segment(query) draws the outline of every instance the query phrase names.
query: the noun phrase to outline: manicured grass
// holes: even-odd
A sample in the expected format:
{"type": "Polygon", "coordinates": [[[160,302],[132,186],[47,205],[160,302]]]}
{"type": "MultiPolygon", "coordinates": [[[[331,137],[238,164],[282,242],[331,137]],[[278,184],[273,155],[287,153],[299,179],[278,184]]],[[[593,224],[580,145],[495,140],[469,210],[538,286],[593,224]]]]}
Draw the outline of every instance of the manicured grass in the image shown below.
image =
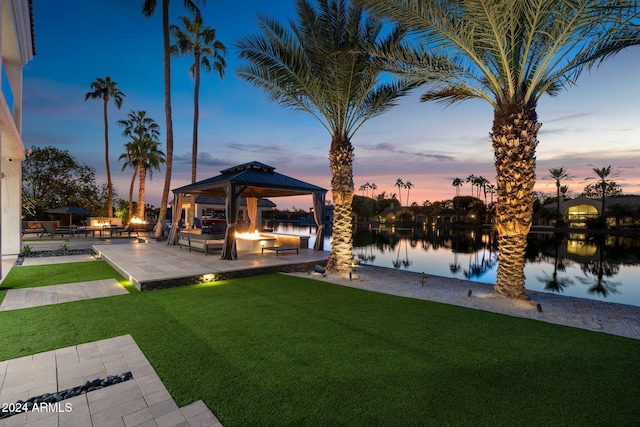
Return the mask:
{"type": "Polygon", "coordinates": [[[0,360],[130,333],[135,338],[180,406],[202,398],[226,427],[254,425],[347,425],[351,426],[460,425],[634,425],[640,417],[640,341],[435,303],[373,293],[305,279],[274,274],[215,283],[0,313],[0,360]]]}
{"type": "Polygon", "coordinates": [[[52,264],[12,268],[6,278],[0,285],[0,303],[8,289],[12,289],[36,287],[103,279],[114,278],[119,281],[122,285],[128,288],[130,292],[137,291],[135,287],[118,273],[104,261],[93,261],[89,262],[81,262],[61,264],[52,264]]]}

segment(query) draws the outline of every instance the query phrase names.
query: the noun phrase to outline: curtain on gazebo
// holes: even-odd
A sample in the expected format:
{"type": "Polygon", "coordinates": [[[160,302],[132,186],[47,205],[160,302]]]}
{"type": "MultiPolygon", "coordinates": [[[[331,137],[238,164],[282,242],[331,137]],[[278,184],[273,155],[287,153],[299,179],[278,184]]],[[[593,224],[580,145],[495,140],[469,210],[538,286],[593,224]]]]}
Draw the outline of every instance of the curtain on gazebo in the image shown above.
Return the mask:
{"type": "Polygon", "coordinates": [[[258,198],[254,197],[246,197],[247,212],[248,214],[250,223],[249,228],[250,233],[258,229],[257,224],[257,217],[258,207],[257,209],[258,202],[258,198]]]}
{"type": "Polygon", "coordinates": [[[314,246],[314,251],[320,251],[324,250],[324,238],[323,234],[324,229],[323,225],[324,217],[324,211],[325,197],[324,193],[313,193],[314,219],[317,226],[316,240],[314,246]]]}
{"type": "Polygon", "coordinates": [[[227,226],[225,236],[224,245],[222,251],[221,260],[237,260],[237,252],[235,234],[239,208],[239,197],[242,189],[238,189],[232,185],[228,185],[224,187],[226,194],[226,216],[227,226]]]}

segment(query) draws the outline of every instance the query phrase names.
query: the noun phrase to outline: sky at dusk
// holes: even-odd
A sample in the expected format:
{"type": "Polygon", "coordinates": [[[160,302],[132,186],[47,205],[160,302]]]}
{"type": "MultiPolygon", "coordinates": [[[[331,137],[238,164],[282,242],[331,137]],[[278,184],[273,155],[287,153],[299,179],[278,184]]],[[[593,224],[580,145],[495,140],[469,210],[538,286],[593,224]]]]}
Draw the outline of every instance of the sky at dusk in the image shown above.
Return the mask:
{"type": "MultiPolygon", "coordinates": [[[[123,153],[126,140],[116,122],[132,111],[144,110],[159,123],[165,137],[161,20],[160,6],[151,20],[140,13],[143,0],[33,0],[36,56],[24,69],[23,134],[24,146],[53,146],[70,152],[79,162],[95,167],[99,181],[106,182],[102,101],[83,99],[95,78],[109,75],[126,95],[121,111],[109,104],[111,169],[114,185],[120,197],[127,199],[132,170],[122,171],[117,159],[123,153]]],[[[328,159],[330,136],[317,120],[270,103],[262,92],[234,76],[240,62],[233,45],[240,37],[257,32],[256,14],[266,14],[282,21],[295,18],[294,0],[223,2],[208,1],[201,9],[206,24],[216,29],[218,39],[228,47],[226,75],[222,81],[214,74],[201,75],[198,180],[214,176],[227,167],[255,160],[275,167],[278,172],[330,189],[328,159]]],[[[495,182],[490,133],[493,117],[491,108],[485,101],[471,100],[447,108],[437,103],[419,103],[420,89],[401,100],[398,106],[366,123],[351,140],[355,148],[354,177],[356,191],[365,182],[377,184],[377,192],[397,193],[396,179],[411,180],[410,203],[450,199],[456,194],[451,180],[475,174],[495,182]]],[[[576,85],[554,98],[544,97],[538,105],[538,117],[542,125],[537,152],[538,190],[550,193],[556,188],[546,178],[549,168],[565,166],[575,178],[567,183],[572,194],[581,192],[594,167],[612,166],[620,171],[618,181],[626,194],[640,194],[640,47],[624,51],[591,72],[585,71],[576,85]]],[[[174,137],[174,165],[171,189],[190,183],[193,104],[193,80],[187,72],[193,58],[172,59],[172,98],[174,137]]],[[[164,179],[164,169],[146,184],[147,202],[159,206],[164,179]]],[[[274,198],[280,208],[310,208],[311,198],[274,198]]],[[[191,16],[182,9],[182,0],[171,1],[172,23],[177,23],[177,16],[191,16]]],[[[464,184],[460,194],[470,194],[469,184],[464,184]]],[[[406,189],[401,198],[406,202],[406,189]]]]}

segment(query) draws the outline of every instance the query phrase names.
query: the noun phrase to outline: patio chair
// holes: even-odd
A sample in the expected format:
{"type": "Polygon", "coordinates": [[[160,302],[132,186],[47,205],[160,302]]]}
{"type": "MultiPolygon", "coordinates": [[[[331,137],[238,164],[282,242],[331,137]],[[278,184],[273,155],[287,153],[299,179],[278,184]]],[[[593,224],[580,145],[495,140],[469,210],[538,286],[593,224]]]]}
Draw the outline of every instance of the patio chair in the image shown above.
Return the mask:
{"type": "Polygon", "coordinates": [[[195,217],[193,220],[193,227],[196,228],[201,229],[202,227],[202,222],[200,218],[195,217]]]}
{"type": "Polygon", "coordinates": [[[44,231],[40,235],[40,237],[44,236],[45,234],[53,238],[56,234],[64,236],[66,234],[72,237],[74,233],[72,229],[64,229],[56,228],[53,222],[49,221],[41,221],[41,225],[44,231]]]}

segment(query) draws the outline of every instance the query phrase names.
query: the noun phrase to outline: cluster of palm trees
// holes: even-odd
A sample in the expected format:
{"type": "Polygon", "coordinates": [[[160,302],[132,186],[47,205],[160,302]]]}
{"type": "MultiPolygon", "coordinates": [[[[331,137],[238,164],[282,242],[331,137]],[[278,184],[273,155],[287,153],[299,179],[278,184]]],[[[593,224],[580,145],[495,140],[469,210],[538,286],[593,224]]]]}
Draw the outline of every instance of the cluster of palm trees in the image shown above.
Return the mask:
{"type": "MultiPolygon", "coordinates": [[[[352,138],[363,124],[396,104],[398,99],[419,86],[427,87],[421,101],[437,101],[448,104],[475,98],[487,101],[494,111],[491,139],[497,178],[496,228],[498,233],[499,261],[495,291],[512,298],[525,298],[524,275],[526,239],[532,223],[538,130],[537,104],[543,95],[556,95],[576,82],[582,71],[596,65],[625,48],[640,43],[640,34],[637,30],[639,16],[637,0],[580,0],[568,2],[553,0],[458,1],[454,0],[317,0],[315,7],[309,0],[297,0],[297,22],[291,19],[286,25],[266,16],[258,16],[259,34],[240,39],[235,46],[244,62],[237,70],[237,76],[263,90],[269,99],[291,109],[302,111],[316,118],[330,133],[329,163],[334,210],[333,243],[327,267],[328,271],[351,271],[353,253],[351,207],[354,194],[352,138]]],[[[166,172],[160,216],[166,212],[172,168],[173,140],[171,105],[169,0],[162,0],[166,131],[166,172]]],[[[144,16],[153,16],[158,0],[144,0],[143,11],[144,16]]],[[[182,0],[187,10],[198,11],[194,0],[182,0]]]]}
{"type": "MultiPolygon", "coordinates": [[[[201,13],[193,0],[183,0],[184,7],[193,14],[192,18],[182,16],[178,18],[183,27],[169,24],[169,0],[162,0],[163,28],[166,137],[166,154],[160,150],[159,127],[154,120],[146,116],[145,110],[131,111],[127,120],[121,120],[117,123],[124,127],[123,135],[131,139],[125,146],[126,152],[118,158],[124,161],[123,168],[132,167],[134,171],[129,194],[129,221],[132,216],[132,197],[136,175],[139,174],[138,218],[144,219],[144,199],[146,172],[151,178],[153,169],[159,169],[161,164],[166,164],[165,180],[159,217],[163,218],[166,214],[172,170],[173,148],[173,128],[172,124],[170,76],[170,56],[193,56],[194,61],[189,71],[194,78],[194,101],[191,182],[196,182],[198,143],[199,93],[202,68],[207,72],[214,70],[223,79],[226,66],[225,57],[227,47],[216,38],[216,31],[204,23],[201,13]],[[170,44],[170,33],[175,38],[175,45],[170,44]]],[[[90,84],[92,91],[85,94],[85,101],[89,99],[102,99],[104,104],[105,161],[106,165],[108,196],[108,216],[113,216],[113,189],[109,159],[108,115],[107,106],[112,98],[115,105],[120,110],[125,96],[110,76],[98,78],[90,84]]],[[[155,13],[158,2],[154,0],[145,0],[142,9],[143,16],[150,17],[155,13]]],[[[156,227],[156,237],[160,237],[163,231],[163,227],[156,227]]]]}
{"type": "Polygon", "coordinates": [[[354,190],[352,136],[364,122],[392,106],[398,98],[420,84],[427,86],[421,101],[438,101],[448,104],[475,98],[485,100],[495,110],[491,135],[497,179],[496,228],[498,233],[499,259],[495,292],[513,298],[526,298],[524,274],[526,239],[532,224],[538,130],[537,103],[543,95],[555,95],[576,82],[582,71],[595,65],[623,49],[640,43],[637,0],[582,0],[569,2],[550,0],[461,1],[447,0],[364,0],[352,3],[346,0],[317,0],[317,11],[308,0],[297,0],[297,22],[290,21],[288,27],[268,17],[259,17],[260,34],[244,38],[237,44],[241,58],[247,62],[237,70],[239,76],[264,91],[268,98],[286,107],[306,112],[317,118],[331,134],[329,156],[335,212],[334,243],[327,268],[336,271],[349,271],[352,257],[351,206],[354,190]],[[395,22],[398,27],[381,32],[383,22],[395,22]],[[394,80],[379,77],[386,71],[393,72],[394,80]],[[408,30],[412,37],[402,39],[408,30]]]}
{"type": "Polygon", "coordinates": [[[359,190],[363,192],[363,196],[365,196],[365,191],[366,193],[366,197],[369,197],[369,190],[371,190],[371,198],[374,198],[375,191],[378,187],[375,183],[371,183],[367,182],[361,186],[360,185],[359,190]]]}
{"type": "Polygon", "coordinates": [[[406,182],[404,181],[400,178],[398,178],[393,186],[398,188],[398,194],[399,198],[400,206],[402,206],[402,190],[403,188],[407,190],[407,193],[406,204],[409,205],[409,193],[411,188],[414,188],[414,186],[411,182],[407,180],[406,182]]]}
{"type": "MultiPolygon", "coordinates": [[[[466,178],[466,182],[471,184],[471,196],[480,199],[481,193],[482,192],[484,196],[485,205],[487,203],[487,193],[493,197],[496,187],[489,180],[484,177],[471,174],[466,178]],[[474,186],[476,190],[476,192],[474,196],[474,186]]],[[[452,184],[456,189],[456,197],[460,197],[460,187],[462,187],[465,181],[457,177],[453,179],[452,184]]]]}

